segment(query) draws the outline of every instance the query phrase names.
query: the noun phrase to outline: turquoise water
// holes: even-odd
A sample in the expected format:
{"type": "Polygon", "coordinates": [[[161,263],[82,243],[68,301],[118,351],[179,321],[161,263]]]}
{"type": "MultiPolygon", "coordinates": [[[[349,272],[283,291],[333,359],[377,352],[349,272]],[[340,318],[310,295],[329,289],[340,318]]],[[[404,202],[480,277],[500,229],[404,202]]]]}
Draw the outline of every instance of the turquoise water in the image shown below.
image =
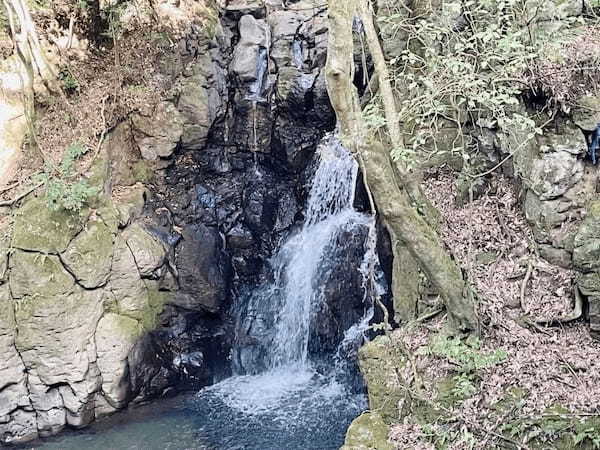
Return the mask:
{"type": "Polygon", "coordinates": [[[323,450],[336,449],[342,446],[347,425],[366,407],[364,394],[349,392],[350,386],[307,371],[295,374],[285,373],[231,378],[196,394],[188,394],[135,407],[98,421],[85,430],[69,431],[26,447],[34,449],[89,450],[195,449],[200,450],[295,450],[306,449],[323,450]]]}

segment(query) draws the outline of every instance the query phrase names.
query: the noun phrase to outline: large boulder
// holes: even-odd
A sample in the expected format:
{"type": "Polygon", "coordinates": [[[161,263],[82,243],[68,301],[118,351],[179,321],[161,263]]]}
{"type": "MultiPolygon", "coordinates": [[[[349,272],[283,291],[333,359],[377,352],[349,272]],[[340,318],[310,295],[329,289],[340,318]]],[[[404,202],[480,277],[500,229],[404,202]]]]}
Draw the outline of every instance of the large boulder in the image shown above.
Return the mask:
{"type": "Polygon", "coordinates": [[[47,385],[55,385],[66,382],[79,382],[85,380],[88,374],[90,362],[95,360],[95,351],[93,339],[96,326],[102,314],[103,308],[101,292],[76,289],[73,293],[59,296],[29,296],[17,301],[15,314],[18,331],[16,345],[28,370],[35,370],[43,383],[47,385]]]}
{"type": "Polygon", "coordinates": [[[72,275],[66,271],[57,256],[47,255],[36,253],[25,252],[18,250],[12,254],[10,261],[11,274],[9,283],[13,297],[17,299],[29,296],[34,298],[41,297],[53,298],[56,296],[62,296],[72,292],[75,286],[75,281],[72,275]]]}
{"type": "Polygon", "coordinates": [[[216,229],[207,227],[201,224],[187,226],[182,232],[183,237],[176,250],[176,267],[178,268],[180,289],[175,295],[172,302],[177,305],[186,309],[215,312],[219,310],[227,296],[229,269],[226,261],[221,252],[221,237],[216,229]]]}
{"type": "Polygon", "coordinates": [[[122,234],[134,258],[138,270],[141,277],[151,277],[155,274],[156,270],[164,264],[167,250],[162,242],[158,237],[147,231],[140,223],[135,223],[126,229],[122,234]]]}
{"type": "Polygon", "coordinates": [[[170,102],[161,102],[156,107],[152,114],[148,116],[140,114],[134,114],[132,117],[132,125],[133,135],[143,158],[149,160],[156,160],[160,158],[166,158],[172,155],[183,133],[184,124],[184,120],[177,108],[170,102]]]}
{"type": "Polygon", "coordinates": [[[540,159],[535,161],[531,175],[531,186],[533,190],[538,196],[540,200],[550,200],[558,197],[564,194],[570,188],[581,180],[583,173],[583,162],[577,159],[575,155],[562,151],[546,154],[540,159]]]}
{"type": "Polygon", "coordinates": [[[132,318],[112,313],[108,313],[99,321],[95,336],[98,358],[98,367],[102,376],[102,393],[105,400],[115,409],[123,408],[131,398],[131,387],[129,377],[129,369],[127,358],[143,331],[139,322],[132,318]]]}
{"type": "Polygon", "coordinates": [[[590,204],[587,210],[587,215],[581,224],[574,240],[573,260],[575,267],[583,272],[590,272],[600,269],[600,202],[597,201],[590,204]]]}
{"type": "Polygon", "coordinates": [[[395,447],[388,441],[389,427],[384,421],[380,414],[376,412],[365,412],[352,422],[347,431],[344,444],[340,450],[393,450],[395,447]]]}
{"type": "Polygon", "coordinates": [[[186,79],[183,83],[182,90],[177,107],[181,114],[184,121],[184,127],[181,141],[184,148],[193,149],[200,149],[204,147],[206,143],[208,135],[212,125],[219,114],[222,102],[221,93],[208,79],[206,75],[202,73],[198,73],[186,79]]]}
{"type": "Polygon", "coordinates": [[[19,249],[49,253],[60,253],[64,251],[70,242],[81,230],[85,221],[85,211],[81,213],[75,213],[61,209],[56,211],[49,208],[44,198],[40,197],[34,197],[24,203],[22,207],[16,210],[12,246],[19,249]]]}
{"type": "Polygon", "coordinates": [[[268,25],[264,20],[256,19],[251,15],[243,15],[239,22],[239,27],[240,39],[235,48],[230,69],[244,82],[251,82],[256,80],[258,72],[257,67],[260,49],[268,49],[270,46],[270,31],[268,25]]]}
{"type": "Polygon", "coordinates": [[[78,282],[88,289],[95,288],[105,284],[109,277],[112,263],[114,235],[103,221],[91,221],[86,224],[84,229],[69,245],[66,250],[61,256],[62,261],[68,269],[76,278],[78,282]]]}
{"type": "Polygon", "coordinates": [[[103,312],[102,293],[97,290],[86,290],[77,288],[70,292],[51,296],[45,295],[27,296],[17,301],[15,315],[18,332],[15,343],[28,372],[28,385],[31,402],[37,414],[39,432],[44,435],[54,434],[67,424],[80,425],[89,423],[94,417],[90,413],[93,390],[100,379],[93,369],[96,353],[94,338],[96,326],[103,312]],[[70,420],[68,423],[64,397],[60,393],[61,386],[70,396],[69,408],[70,420]]]}
{"type": "Polygon", "coordinates": [[[361,347],[358,354],[360,370],[368,387],[369,410],[379,414],[385,423],[397,423],[400,415],[399,405],[405,397],[405,393],[398,380],[398,372],[407,362],[399,356],[390,338],[386,336],[380,336],[361,347]]]}
{"type": "Polygon", "coordinates": [[[590,132],[596,129],[600,123],[600,97],[593,95],[587,95],[579,98],[576,103],[576,106],[573,112],[573,122],[580,128],[589,132],[590,132]]]}
{"type": "Polygon", "coordinates": [[[111,277],[109,284],[109,289],[113,296],[119,313],[134,319],[140,320],[150,308],[148,293],[137,266],[135,258],[125,240],[121,235],[115,239],[114,254],[111,277]]]}

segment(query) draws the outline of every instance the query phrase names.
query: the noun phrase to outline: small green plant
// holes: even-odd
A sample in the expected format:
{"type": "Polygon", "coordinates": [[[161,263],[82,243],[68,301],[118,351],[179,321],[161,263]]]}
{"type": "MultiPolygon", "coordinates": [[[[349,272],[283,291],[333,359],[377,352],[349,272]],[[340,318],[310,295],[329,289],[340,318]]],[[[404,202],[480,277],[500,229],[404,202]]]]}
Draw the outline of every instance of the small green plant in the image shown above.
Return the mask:
{"type": "Polygon", "coordinates": [[[600,429],[593,427],[587,427],[573,434],[573,441],[575,446],[579,446],[583,444],[587,440],[591,443],[594,449],[600,449],[600,429]]]}
{"type": "Polygon", "coordinates": [[[477,392],[477,371],[483,369],[488,368],[501,363],[507,358],[507,353],[503,350],[499,349],[485,353],[481,351],[481,345],[480,341],[477,337],[471,336],[464,341],[457,338],[447,338],[443,336],[436,336],[429,345],[428,353],[436,356],[440,356],[448,359],[451,363],[455,364],[458,374],[451,379],[454,385],[452,391],[452,395],[459,399],[463,399],[471,397],[477,392]]]}
{"type": "Polygon", "coordinates": [[[62,82],[64,90],[68,92],[73,92],[78,90],[80,86],[79,82],[68,69],[63,69],[59,74],[59,78],[62,82]]]}
{"type": "Polygon", "coordinates": [[[87,148],[79,144],[75,144],[68,147],[59,165],[51,169],[47,168],[45,172],[40,175],[39,179],[45,186],[47,203],[49,208],[53,210],[58,210],[63,209],[71,211],[79,211],[92,196],[96,194],[96,189],[88,185],[87,181],[81,178],[75,169],[75,163],[79,159],[87,152],[87,148]]]}
{"type": "Polygon", "coordinates": [[[506,360],[508,354],[503,350],[499,349],[486,353],[482,352],[480,340],[474,336],[470,336],[464,341],[458,338],[447,338],[443,336],[436,336],[431,343],[429,350],[431,354],[447,358],[449,361],[457,365],[458,372],[465,374],[471,373],[481,369],[488,368],[498,364],[506,360]]]}

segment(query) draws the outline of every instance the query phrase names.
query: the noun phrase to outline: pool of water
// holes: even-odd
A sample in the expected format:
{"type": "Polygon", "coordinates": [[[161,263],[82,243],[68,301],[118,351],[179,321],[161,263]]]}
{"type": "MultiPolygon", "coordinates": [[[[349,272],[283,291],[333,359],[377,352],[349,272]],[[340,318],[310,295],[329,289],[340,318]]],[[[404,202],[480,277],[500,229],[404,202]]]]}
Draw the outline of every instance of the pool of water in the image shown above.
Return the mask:
{"type": "Polygon", "coordinates": [[[363,393],[352,393],[349,385],[306,369],[291,370],[287,369],[254,376],[233,377],[199,392],[157,401],[122,412],[98,421],[84,430],[66,432],[58,436],[27,446],[27,448],[71,450],[146,449],[255,450],[308,449],[322,450],[337,449],[343,444],[345,431],[350,423],[367,406],[363,393]]]}

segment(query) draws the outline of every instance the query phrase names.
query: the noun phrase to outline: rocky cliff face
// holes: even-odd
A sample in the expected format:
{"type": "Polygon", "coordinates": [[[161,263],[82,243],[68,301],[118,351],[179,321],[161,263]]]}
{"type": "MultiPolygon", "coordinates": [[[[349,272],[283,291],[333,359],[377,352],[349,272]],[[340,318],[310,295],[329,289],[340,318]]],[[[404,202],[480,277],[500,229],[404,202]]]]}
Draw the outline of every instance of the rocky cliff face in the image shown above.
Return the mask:
{"type": "MultiPolygon", "coordinates": [[[[130,403],[186,386],[207,384],[229,373],[233,320],[230,316],[231,300],[268,275],[264,262],[301,216],[313,152],[323,133],[334,128],[334,116],[328,102],[322,70],[326,49],[325,11],[299,1],[288,9],[279,2],[230,2],[222,8],[222,18],[214,37],[207,38],[202,30],[192,29],[164,64],[165,76],[176,74],[177,95],[148,111],[136,112],[109,133],[88,178],[101,192],[87,208],[76,214],[48,209],[43,198],[30,195],[15,209],[2,211],[2,243],[0,247],[0,443],[16,443],[56,433],[67,426],[83,427],[99,416],[125,407],[130,403]]],[[[335,316],[343,313],[339,306],[331,308],[331,327],[321,327],[323,336],[338,333],[335,316]]]]}

